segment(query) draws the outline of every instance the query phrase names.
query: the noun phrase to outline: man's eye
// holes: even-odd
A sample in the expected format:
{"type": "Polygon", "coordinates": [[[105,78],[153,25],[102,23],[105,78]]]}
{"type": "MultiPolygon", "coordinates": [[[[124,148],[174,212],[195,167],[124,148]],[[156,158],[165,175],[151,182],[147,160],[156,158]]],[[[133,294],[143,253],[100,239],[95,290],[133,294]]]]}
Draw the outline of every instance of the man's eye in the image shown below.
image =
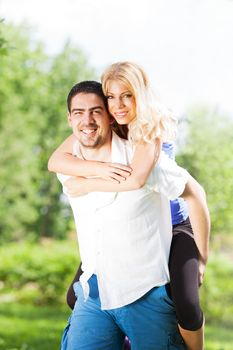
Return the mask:
{"type": "Polygon", "coordinates": [[[82,115],[82,112],[78,111],[77,111],[73,113],[73,117],[77,117],[82,115]]]}

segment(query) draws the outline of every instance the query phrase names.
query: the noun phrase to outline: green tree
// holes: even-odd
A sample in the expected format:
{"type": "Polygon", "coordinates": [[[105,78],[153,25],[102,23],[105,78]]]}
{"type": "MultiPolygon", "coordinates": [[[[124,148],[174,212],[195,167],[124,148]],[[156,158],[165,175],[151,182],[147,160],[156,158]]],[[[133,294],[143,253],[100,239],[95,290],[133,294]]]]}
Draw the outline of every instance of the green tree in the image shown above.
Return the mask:
{"type": "Polygon", "coordinates": [[[66,95],[73,84],[79,80],[94,78],[94,71],[89,66],[84,54],[67,43],[61,53],[50,58],[46,55],[42,43],[32,41],[30,31],[27,27],[7,25],[3,22],[2,27],[3,38],[12,44],[7,55],[0,55],[0,144],[1,163],[0,172],[0,222],[1,240],[16,240],[28,237],[38,238],[45,235],[51,235],[55,237],[64,236],[70,223],[70,214],[63,202],[59,200],[61,189],[55,176],[47,172],[47,161],[51,152],[68,133],[66,126],[66,95]]]}
{"type": "Polygon", "coordinates": [[[68,128],[67,119],[66,97],[72,86],[79,81],[89,79],[94,79],[96,74],[89,66],[86,58],[80,50],[72,47],[70,43],[66,43],[62,52],[53,59],[48,75],[47,82],[47,95],[43,102],[42,108],[43,112],[42,115],[43,121],[41,127],[40,137],[38,145],[40,162],[39,177],[40,201],[38,208],[43,214],[38,217],[37,225],[42,235],[58,236],[62,236],[66,233],[67,223],[71,213],[69,209],[61,203],[60,198],[61,187],[56,177],[52,174],[48,173],[47,168],[48,159],[55,147],[65,139],[72,131],[68,128]]]}
{"type": "Polygon", "coordinates": [[[203,107],[198,107],[189,111],[188,116],[188,120],[186,121],[187,133],[184,144],[177,158],[178,162],[189,170],[194,177],[203,185],[206,191],[209,206],[211,214],[212,228],[212,232],[233,232],[233,203],[232,199],[233,189],[233,133],[233,120],[229,117],[217,110],[213,110],[203,107]]]}
{"type": "Polygon", "coordinates": [[[2,19],[0,19],[0,55],[6,55],[8,51],[8,44],[6,40],[2,34],[2,28],[4,20],[2,19]]]}

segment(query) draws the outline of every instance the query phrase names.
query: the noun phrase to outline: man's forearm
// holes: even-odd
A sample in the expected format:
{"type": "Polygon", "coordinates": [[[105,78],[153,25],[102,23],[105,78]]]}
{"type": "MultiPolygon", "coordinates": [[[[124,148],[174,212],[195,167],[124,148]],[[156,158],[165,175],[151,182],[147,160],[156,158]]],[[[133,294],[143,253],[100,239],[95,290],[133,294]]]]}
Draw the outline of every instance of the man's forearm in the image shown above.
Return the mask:
{"type": "Polygon", "coordinates": [[[210,224],[210,217],[206,199],[205,193],[201,186],[192,178],[191,178],[183,195],[182,196],[187,202],[188,206],[188,210],[191,224],[193,229],[195,242],[199,251],[200,257],[205,264],[208,259],[209,246],[210,224]]]}
{"type": "Polygon", "coordinates": [[[208,259],[209,248],[209,244],[210,222],[209,213],[207,208],[208,207],[204,205],[200,206],[199,200],[197,204],[195,200],[191,200],[189,201],[188,202],[188,207],[190,220],[193,230],[194,234],[194,238],[199,251],[200,257],[204,263],[206,263],[208,259]]]}

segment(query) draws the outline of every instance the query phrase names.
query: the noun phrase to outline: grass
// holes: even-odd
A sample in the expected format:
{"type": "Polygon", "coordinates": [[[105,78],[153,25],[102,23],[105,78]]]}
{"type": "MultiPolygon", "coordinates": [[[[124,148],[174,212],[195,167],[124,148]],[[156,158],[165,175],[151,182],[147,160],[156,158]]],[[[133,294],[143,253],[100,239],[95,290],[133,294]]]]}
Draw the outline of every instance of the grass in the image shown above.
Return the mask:
{"type": "Polygon", "coordinates": [[[228,329],[229,328],[224,328],[220,325],[218,326],[207,326],[206,329],[206,343],[205,350],[232,350],[233,348],[233,336],[232,327],[228,329]]]}
{"type": "Polygon", "coordinates": [[[4,303],[0,305],[0,350],[58,350],[63,329],[65,326],[69,311],[67,306],[52,306],[54,307],[46,306],[41,307],[30,305],[25,305],[13,303],[4,303]]]}
{"type": "MultiPolygon", "coordinates": [[[[0,350],[58,350],[61,338],[62,332],[66,324],[69,313],[68,307],[64,305],[60,306],[34,306],[29,304],[7,303],[2,303],[0,306],[0,350]]],[[[208,325],[206,328],[206,343],[205,350],[233,350],[233,334],[231,330],[224,327],[208,325]]]]}

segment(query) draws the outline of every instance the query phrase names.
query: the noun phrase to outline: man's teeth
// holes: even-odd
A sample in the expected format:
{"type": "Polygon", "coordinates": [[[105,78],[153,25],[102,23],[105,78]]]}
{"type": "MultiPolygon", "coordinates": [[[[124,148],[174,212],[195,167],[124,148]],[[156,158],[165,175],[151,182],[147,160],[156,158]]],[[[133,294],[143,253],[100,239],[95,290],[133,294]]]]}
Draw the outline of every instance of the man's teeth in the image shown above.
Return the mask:
{"type": "Polygon", "coordinates": [[[96,131],[97,130],[90,129],[87,129],[83,130],[83,133],[88,134],[90,134],[96,131]]]}

